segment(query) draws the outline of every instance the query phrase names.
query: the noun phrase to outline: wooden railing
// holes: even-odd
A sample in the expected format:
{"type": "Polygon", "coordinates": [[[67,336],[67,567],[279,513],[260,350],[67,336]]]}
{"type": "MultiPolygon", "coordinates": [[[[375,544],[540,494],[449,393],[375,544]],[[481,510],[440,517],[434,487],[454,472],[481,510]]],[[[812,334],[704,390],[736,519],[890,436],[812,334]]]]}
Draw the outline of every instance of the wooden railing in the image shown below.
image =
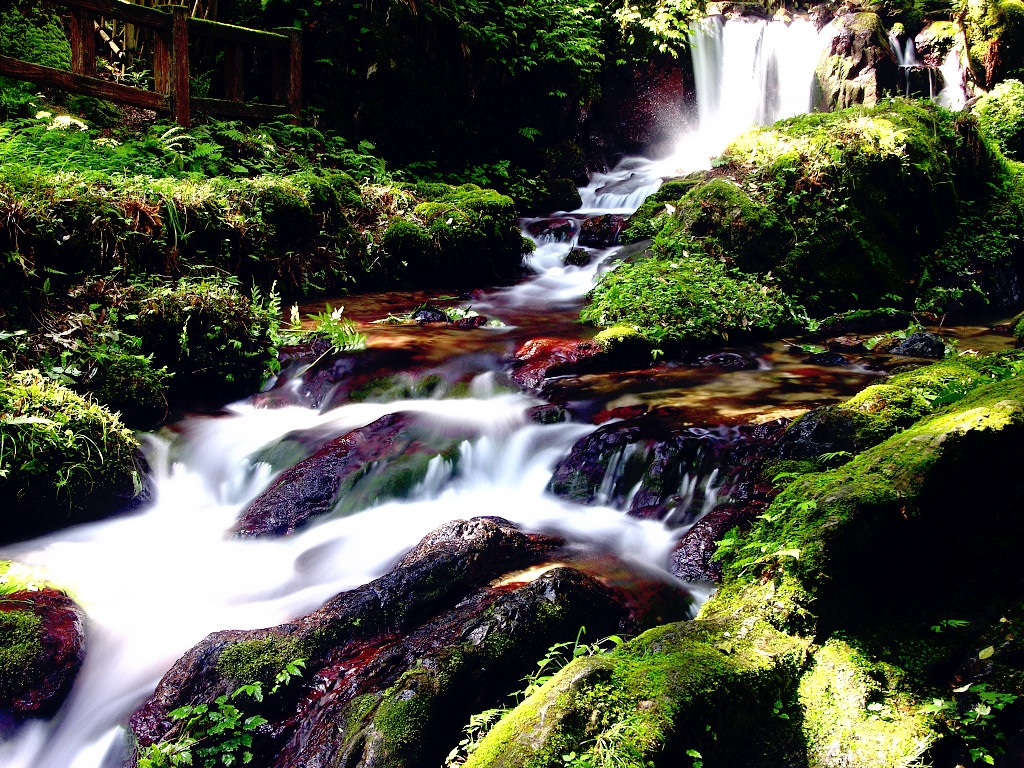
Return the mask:
{"type": "Polygon", "coordinates": [[[225,117],[264,119],[287,113],[297,117],[301,108],[301,33],[293,28],[269,33],[190,17],[185,7],[173,6],[160,10],[117,0],[49,0],[55,4],[69,8],[71,21],[69,35],[72,54],[72,68],[69,72],[0,55],[0,75],[168,114],[180,125],[190,126],[192,110],[225,117]],[[97,77],[96,17],[116,20],[152,30],[154,37],[152,64],[155,90],[151,91],[97,77]],[[190,90],[189,42],[198,38],[208,38],[224,45],[224,99],[192,97],[190,90]],[[267,49],[272,53],[272,90],[274,103],[246,103],[245,98],[245,55],[248,48],[267,49]]]}

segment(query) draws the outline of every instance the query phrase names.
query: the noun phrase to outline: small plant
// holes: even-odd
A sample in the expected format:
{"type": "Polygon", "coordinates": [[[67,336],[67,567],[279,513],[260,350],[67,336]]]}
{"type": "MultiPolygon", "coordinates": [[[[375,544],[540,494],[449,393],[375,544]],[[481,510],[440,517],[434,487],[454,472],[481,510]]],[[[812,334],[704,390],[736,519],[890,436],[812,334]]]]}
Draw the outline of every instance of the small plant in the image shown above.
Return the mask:
{"type": "Polygon", "coordinates": [[[938,622],[937,624],[930,627],[931,631],[937,633],[941,633],[945,630],[951,628],[962,628],[969,625],[969,621],[956,619],[946,619],[938,622]]]}
{"type": "Polygon", "coordinates": [[[331,344],[329,352],[337,352],[362,349],[366,346],[366,336],[356,331],[353,321],[343,317],[344,307],[333,308],[327,303],[324,311],[306,316],[316,325],[308,328],[303,325],[297,304],[291,307],[288,324],[277,330],[276,344],[296,344],[315,338],[326,338],[331,344]]]}
{"type": "MultiPolygon", "coordinates": [[[[971,694],[966,702],[961,700],[936,698],[929,704],[921,708],[922,713],[934,715],[942,719],[952,733],[962,739],[969,751],[972,761],[993,765],[995,761],[994,755],[1004,753],[1001,743],[1006,739],[997,722],[997,714],[1017,700],[1018,696],[987,689],[987,684],[968,684],[953,690],[956,695],[971,694]]],[[[979,658],[985,658],[984,654],[992,649],[988,648],[979,653],[979,658]]]]}
{"type": "MultiPolygon", "coordinates": [[[[263,684],[259,681],[237,687],[231,694],[220,695],[212,704],[185,705],[170,712],[169,716],[178,730],[175,738],[151,745],[140,751],[137,768],[168,768],[185,765],[209,768],[251,763],[254,756],[252,749],[254,736],[268,720],[258,714],[249,714],[246,707],[233,703],[245,696],[256,702],[263,702],[263,684]]],[[[300,675],[305,663],[305,659],[294,659],[286,664],[277,674],[268,695],[274,695],[284,686],[300,675]]]]}
{"type": "MultiPolygon", "coordinates": [[[[587,631],[581,625],[575,640],[557,643],[549,647],[544,656],[535,664],[538,668],[521,679],[525,684],[524,688],[509,694],[504,705],[472,715],[469,722],[463,729],[465,736],[444,760],[446,768],[461,766],[478,747],[483,738],[500,719],[511,711],[516,705],[535,693],[561,669],[574,659],[584,656],[600,655],[610,652],[622,644],[624,638],[614,635],[587,644],[581,640],[587,631]]],[[[593,754],[573,751],[561,756],[563,762],[567,767],[586,768],[597,765],[608,766],[614,764],[604,761],[594,761],[593,754]]],[[[598,754],[598,746],[595,742],[593,753],[598,754]]]]}

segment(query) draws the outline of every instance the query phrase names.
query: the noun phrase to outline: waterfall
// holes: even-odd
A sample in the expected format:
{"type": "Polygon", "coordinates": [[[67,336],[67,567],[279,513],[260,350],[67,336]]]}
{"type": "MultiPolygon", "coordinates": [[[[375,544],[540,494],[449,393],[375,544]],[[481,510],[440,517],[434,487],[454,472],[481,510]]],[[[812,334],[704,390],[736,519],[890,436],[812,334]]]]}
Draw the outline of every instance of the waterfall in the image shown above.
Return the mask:
{"type": "MultiPolygon", "coordinates": [[[[0,557],[17,559],[67,588],[87,612],[87,658],[71,695],[56,717],[0,727],[0,764],[9,768],[116,768],[124,755],[124,724],[176,658],[213,630],[266,627],[312,610],[331,596],[380,576],[425,534],[446,520],[500,514],[530,530],[557,532],[574,542],[616,554],[625,561],[663,568],[680,531],[661,522],[629,518],[621,507],[573,505],[544,492],[554,466],[594,426],[575,424],[536,425],[527,412],[541,401],[524,395],[502,393],[484,371],[464,399],[345,405],[325,413],[294,406],[267,410],[239,403],[220,416],[190,416],[162,435],[146,438],[146,452],[155,474],[157,502],[136,513],[77,527],[2,549],[0,557]],[[285,539],[239,540],[225,535],[244,506],[272,482],[273,471],[251,456],[296,429],[336,436],[397,410],[414,410],[440,419],[471,422],[478,436],[460,444],[458,462],[435,461],[409,500],[383,503],[358,514],[321,521],[285,539]]],[[[676,152],[663,159],[628,158],[608,174],[596,174],[582,191],[583,207],[570,214],[572,237],[541,242],[531,261],[537,276],[513,288],[484,295],[473,305],[493,315],[524,304],[544,308],[573,305],[592,285],[596,269],[615,249],[594,249],[595,261],[587,267],[563,266],[561,257],[575,244],[580,222],[593,213],[630,213],[670,175],[706,168],[732,138],[752,125],[808,110],[813,70],[821,46],[810,22],[724,21],[718,16],[699,25],[692,34],[698,105],[697,127],[680,138],[676,152]]],[[[714,472],[681,479],[679,496],[713,499],[719,485],[714,472]]]]}

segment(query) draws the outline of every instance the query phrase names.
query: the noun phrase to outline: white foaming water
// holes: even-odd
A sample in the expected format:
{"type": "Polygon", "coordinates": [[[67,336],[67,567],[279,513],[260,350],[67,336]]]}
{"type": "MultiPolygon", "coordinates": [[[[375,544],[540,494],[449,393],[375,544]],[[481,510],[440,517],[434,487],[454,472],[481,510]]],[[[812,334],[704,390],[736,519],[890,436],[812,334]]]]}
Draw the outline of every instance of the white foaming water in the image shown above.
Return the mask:
{"type": "MultiPolygon", "coordinates": [[[[811,106],[814,70],[830,31],[826,28],[820,34],[809,20],[795,19],[791,23],[713,16],[700,22],[691,33],[697,107],[697,126],[680,137],[673,152],[666,158],[627,157],[607,173],[593,173],[587,186],[580,189],[582,205],[569,216],[584,217],[609,213],[631,215],[662,183],[664,178],[706,169],[733,139],[752,127],[807,112],[811,106]]],[[[618,249],[594,249],[593,263],[583,268],[563,266],[563,257],[577,243],[575,238],[562,241],[540,240],[529,262],[537,278],[491,296],[489,306],[529,306],[541,301],[560,303],[579,301],[593,286],[594,276],[618,249]]]]}
{"type": "Polygon", "coordinates": [[[159,678],[181,654],[213,630],[269,626],[311,611],[330,597],[381,575],[424,535],[446,521],[485,514],[503,516],[530,530],[547,530],[613,550],[625,559],[647,564],[665,562],[676,535],[660,524],[629,519],[618,510],[576,507],[543,493],[554,464],[591,427],[571,424],[541,426],[528,421],[525,409],[539,402],[522,395],[505,395],[484,399],[400,402],[382,405],[349,405],[321,414],[297,407],[263,410],[237,404],[227,416],[193,419],[176,439],[149,438],[147,452],[155,471],[158,501],[142,513],[74,528],[6,549],[2,554],[39,570],[55,582],[68,586],[87,613],[88,656],[70,699],[52,721],[30,721],[0,747],[0,764],[13,768],[100,768],[116,758],[127,716],[151,694],[159,678]],[[474,425],[484,433],[479,440],[463,443],[458,472],[435,470],[415,493],[417,501],[388,503],[355,515],[325,521],[288,538],[240,540],[225,535],[242,508],[272,480],[269,471],[252,473],[252,453],[295,429],[316,429],[320,435],[343,432],[400,409],[444,422],[474,425]]]}

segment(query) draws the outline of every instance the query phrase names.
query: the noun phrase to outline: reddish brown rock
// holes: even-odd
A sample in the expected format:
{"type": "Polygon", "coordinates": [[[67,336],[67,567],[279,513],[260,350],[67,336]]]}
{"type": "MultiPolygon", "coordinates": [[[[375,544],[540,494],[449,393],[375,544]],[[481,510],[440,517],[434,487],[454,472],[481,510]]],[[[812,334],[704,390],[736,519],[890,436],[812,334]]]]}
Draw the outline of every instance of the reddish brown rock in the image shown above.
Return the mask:
{"type": "Polygon", "coordinates": [[[516,366],[511,374],[514,381],[521,386],[535,389],[540,388],[547,376],[557,373],[575,372],[583,364],[602,356],[603,352],[600,346],[590,341],[572,341],[564,339],[545,337],[531,340],[522,345],[515,353],[516,366]]]}
{"type": "Polygon", "coordinates": [[[3,670],[3,677],[0,681],[0,710],[22,716],[46,716],[53,713],[64,700],[84,660],[85,652],[84,613],[64,592],[49,587],[37,591],[18,591],[0,598],[0,616],[11,621],[0,621],[0,637],[13,642],[25,639],[17,629],[15,614],[22,613],[38,619],[38,635],[35,641],[29,640],[26,649],[26,657],[19,668],[3,670]]]}
{"type": "Polygon", "coordinates": [[[616,245],[620,242],[620,237],[627,221],[626,217],[615,214],[604,214],[604,215],[588,218],[583,224],[577,241],[579,245],[604,248],[616,245]]]}

